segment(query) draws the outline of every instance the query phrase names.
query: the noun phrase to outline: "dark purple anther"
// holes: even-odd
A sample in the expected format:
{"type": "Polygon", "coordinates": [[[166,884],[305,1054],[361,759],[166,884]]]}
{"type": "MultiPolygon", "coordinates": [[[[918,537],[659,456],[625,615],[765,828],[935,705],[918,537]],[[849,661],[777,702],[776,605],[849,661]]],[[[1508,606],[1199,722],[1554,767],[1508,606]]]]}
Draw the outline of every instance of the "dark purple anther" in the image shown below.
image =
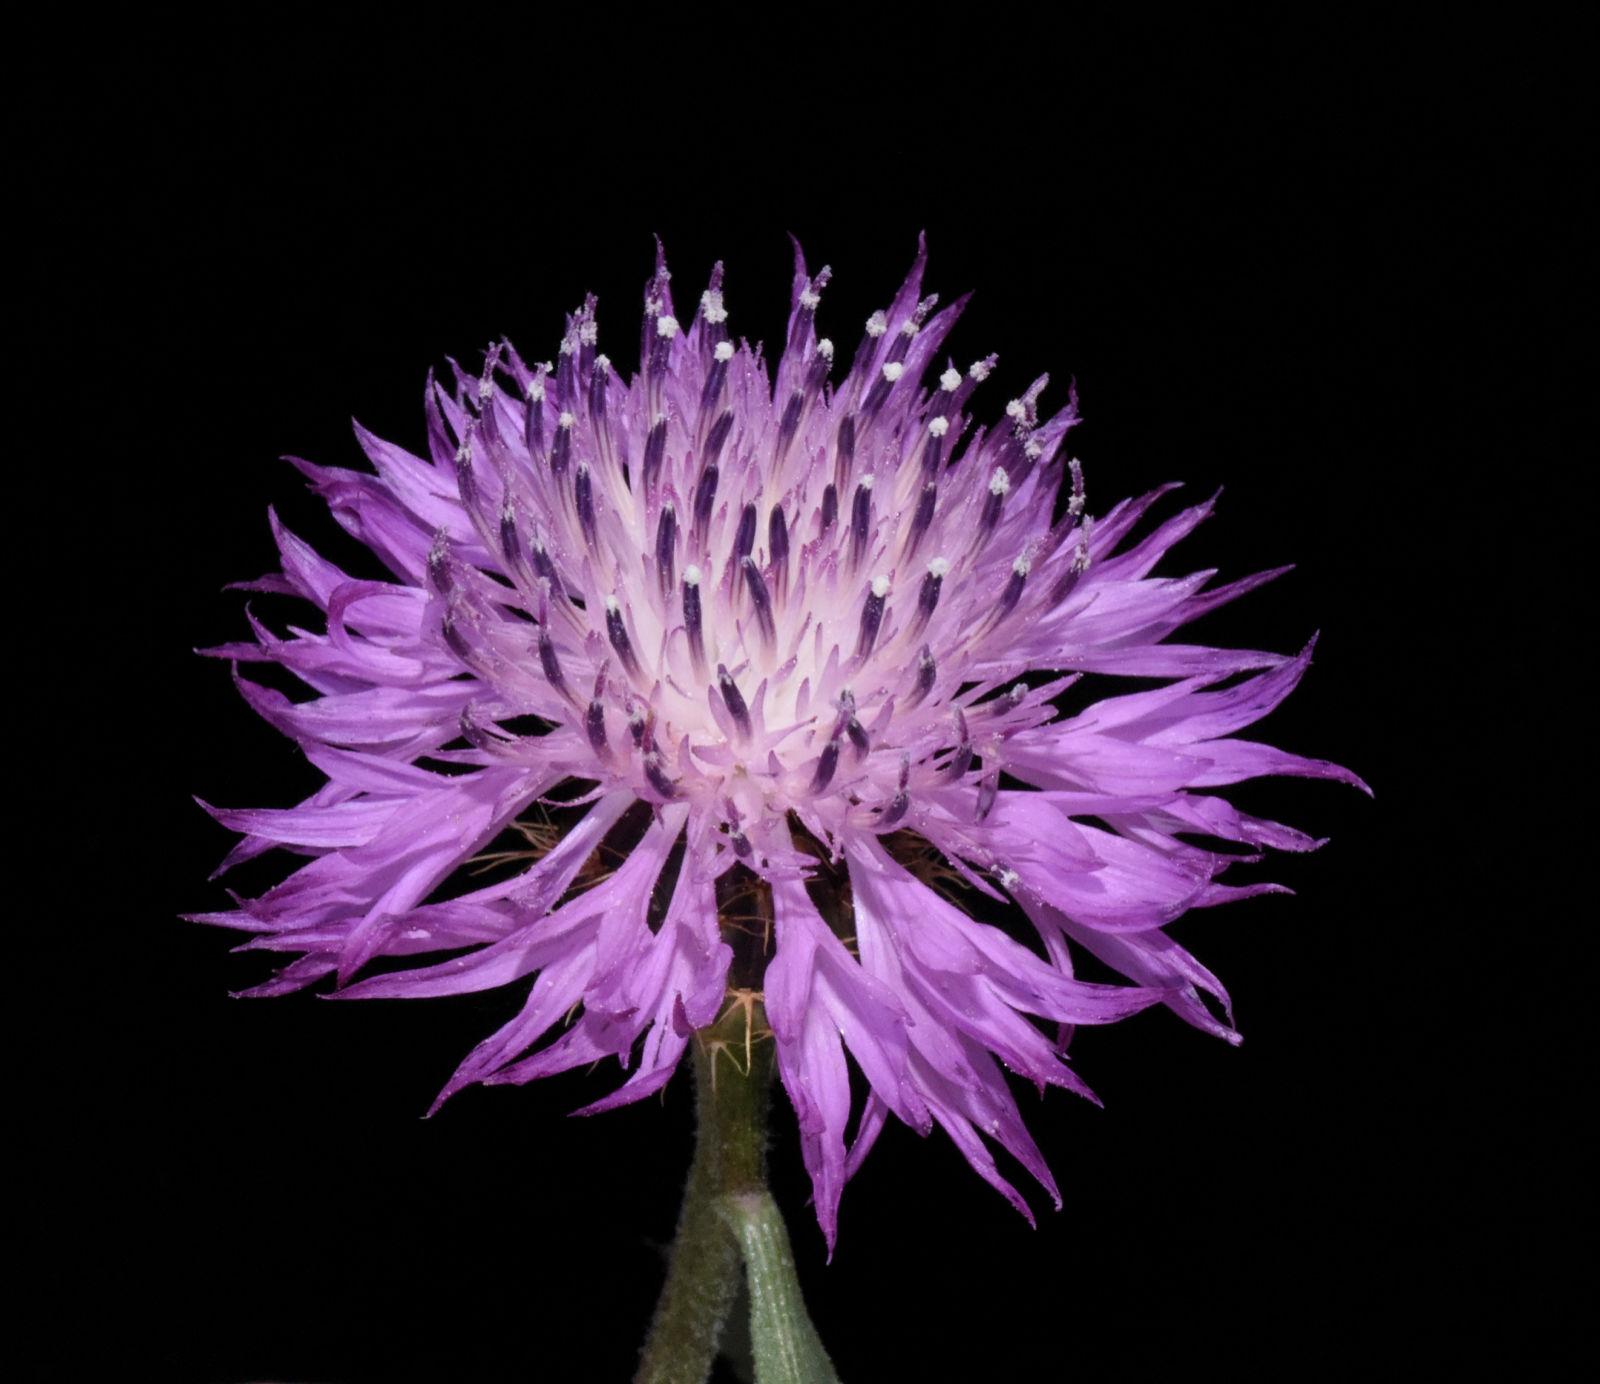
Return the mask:
{"type": "MultiPolygon", "coordinates": [[[[589,383],[588,398],[590,418],[599,426],[605,418],[605,405],[608,370],[602,367],[594,369],[589,383]]],[[[593,347],[585,346],[585,355],[592,351],[593,347]]]]}
{"type": "Polygon", "coordinates": [[[660,588],[664,599],[668,598],[675,583],[675,562],[677,530],[675,508],[670,502],[663,505],[659,516],[655,552],[660,588]]]}
{"type": "Polygon", "coordinates": [[[1048,605],[1052,607],[1057,605],[1073,592],[1082,577],[1082,570],[1073,565],[1059,578],[1051,590],[1048,605]]]}
{"type": "Polygon", "coordinates": [[[685,573],[682,585],[682,600],[686,631],[689,640],[692,663],[697,674],[703,676],[706,664],[703,639],[701,602],[699,588],[700,574],[698,568],[691,566],[685,573]]]}
{"type": "Polygon", "coordinates": [[[853,500],[851,524],[851,555],[853,564],[859,564],[867,546],[871,528],[872,477],[864,477],[856,489],[853,500]]]}
{"type": "Polygon", "coordinates": [[[797,390],[790,396],[781,419],[776,444],[775,455],[778,462],[783,459],[798,426],[805,399],[804,393],[797,390]]]}
{"type": "Polygon", "coordinates": [[[979,519],[978,527],[980,539],[986,537],[995,527],[999,520],[1006,494],[1010,487],[1009,478],[1002,469],[996,468],[989,486],[989,492],[979,519]]]}
{"type": "Polygon", "coordinates": [[[862,612],[855,657],[862,660],[869,655],[878,635],[885,609],[885,599],[889,586],[888,578],[880,576],[874,579],[869,589],[862,612]]]}
{"type": "Polygon", "coordinates": [[[754,503],[747,503],[742,510],[735,538],[733,557],[735,562],[740,562],[753,551],[758,521],[758,512],[754,503]]]}
{"type": "Polygon", "coordinates": [[[589,702],[585,721],[588,738],[594,751],[603,758],[609,755],[603,702],[597,698],[589,702]]]}
{"type": "Polygon", "coordinates": [[[752,854],[752,847],[747,837],[737,823],[729,822],[729,840],[736,856],[742,860],[748,860],[752,854]]]}
{"type": "Polygon", "coordinates": [[[789,540],[787,522],[781,504],[775,504],[769,516],[768,539],[770,560],[775,569],[781,571],[785,568],[789,554],[789,540]]]}
{"type": "Polygon", "coordinates": [[[437,593],[442,596],[447,595],[454,585],[448,559],[448,536],[442,528],[435,538],[427,557],[426,570],[430,584],[437,593]]]}
{"type": "Polygon", "coordinates": [[[542,669],[553,689],[570,700],[570,694],[564,679],[555,647],[546,630],[541,627],[538,640],[538,651],[542,669]]]}
{"type": "Polygon", "coordinates": [[[472,662],[474,652],[457,627],[454,617],[447,614],[443,619],[442,630],[444,639],[449,648],[464,662],[472,662]]]}
{"type": "Polygon", "coordinates": [[[853,464],[856,441],[855,415],[849,413],[841,422],[837,433],[836,444],[834,482],[837,489],[843,490],[848,481],[853,464]]]}
{"type": "Polygon", "coordinates": [[[550,454],[550,468],[553,475],[559,479],[564,477],[567,472],[571,445],[571,426],[570,421],[564,424],[558,424],[550,454]]]}
{"type": "Polygon", "coordinates": [[[543,437],[543,387],[539,385],[536,397],[530,397],[526,402],[524,439],[529,456],[536,456],[544,452],[543,437]]]}
{"type": "Polygon", "coordinates": [[[696,491],[693,516],[695,534],[704,537],[714,509],[719,476],[719,472],[715,463],[707,466],[701,477],[696,491]]]}
{"type": "Polygon", "coordinates": [[[678,796],[677,786],[667,777],[662,767],[660,753],[653,751],[644,756],[643,765],[647,780],[660,797],[670,800],[678,796]]]}
{"type": "Polygon", "coordinates": [[[943,432],[934,433],[930,430],[924,449],[921,461],[922,473],[926,480],[931,481],[935,478],[942,460],[943,432]]]}
{"type": "Polygon", "coordinates": [[[920,703],[932,689],[936,680],[936,662],[929,646],[924,644],[919,654],[916,682],[906,704],[907,709],[920,703]]]}
{"type": "Polygon", "coordinates": [[[564,589],[553,563],[543,542],[536,539],[532,550],[531,559],[536,576],[549,582],[552,594],[559,595],[563,593],[564,589]]]}
{"type": "Polygon", "coordinates": [[[509,568],[515,569],[520,566],[520,542],[516,527],[514,508],[508,503],[501,508],[499,537],[502,554],[509,568]]]}
{"type": "Polygon", "coordinates": [[[981,824],[991,812],[997,797],[999,770],[990,770],[980,779],[975,810],[974,822],[981,824]]]}
{"type": "Polygon", "coordinates": [[[992,622],[997,622],[1009,614],[1016,605],[1023,591],[1029,567],[1026,562],[1020,560],[1013,567],[1010,577],[991,618],[992,622]]]}
{"type": "Polygon", "coordinates": [[[748,741],[752,734],[752,725],[747,705],[735,682],[724,665],[719,664],[717,669],[718,685],[724,704],[742,739],[748,741]]]}
{"type": "Polygon", "coordinates": [[[824,747],[819,758],[810,787],[811,793],[820,793],[825,790],[831,781],[836,771],[840,750],[840,740],[836,737],[829,740],[824,747]]]}
{"type": "Polygon", "coordinates": [[[469,442],[458,449],[455,458],[455,470],[458,489],[463,506],[471,513],[478,508],[478,496],[475,473],[473,467],[473,451],[469,442]]]}
{"type": "Polygon", "coordinates": [[[576,351],[563,350],[558,357],[556,385],[556,403],[559,410],[568,411],[576,396],[576,351]]]}
{"type": "Polygon", "coordinates": [[[726,378],[729,363],[727,359],[716,358],[713,362],[706,378],[700,401],[700,408],[702,415],[710,412],[720,400],[726,378]]]}
{"type": "Polygon", "coordinates": [[[459,728],[461,736],[475,749],[488,752],[494,744],[492,737],[473,720],[467,708],[463,708],[459,718],[459,728]]]}
{"type": "Polygon", "coordinates": [[[607,634],[611,644],[630,677],[638,677],[640,671],[638,662],[631,645],[620,605],[614,597],[607,597],[605,602],[607,634]]]}
{"type": "Polygon", "coordinates": [[[821,501],[820,526],[822,532],[826,532],[836,521],[837,513],[837,489],[831,482],[825,487],[821,501]]]}
{"type": "Polygon", "coordinates": [[[857,718],[852,715],[847,722],[846,731],[858,759],[865,757],[871,746],[866,732],[857,718]]]}
{"type": "MultiPolygon", "coordinates": [[[[860,412],[869,419],[873,417],[887,399],[891,390],[893,381],[887,374],[879,373],[861,406],[860,412]]],[[[898,378],[898,370],[894,377],[898,378]]]]}
{"type": "Polygon", "coordinates": [[[596,545],[596,518],[594,506],[592,481],[589,466],[585,463],[580,463],[576,471],[574,486],[574,502],[580,526],[592,551],[596,545]]]}
{"type": "Polygon", "coordinates": [[[670,357],[672,339],[676,334],[676,323],[669,317],[664,316],[656,318],[656,328],[652,336],[647,370],[649,375],[656,381],[665,375],[670,357]]]}
{"type": "Polygon", "coordinates": [[[775,622],[770,595],[765,582],[753,558],[746,555],[741,562],[742,574],[747,585],[751,603],[757,618],[764,647],[770,649],[776,638],[775,622]]]}
{"type": "Polygon", "coordinates": [[[734,418],[732,409],[723,412],[714,424],[706,441],[703,460],[706,466],[715,466],[728,436],[732,429],[734,418]]]}
{"type": "Polygon", "coordinates": [[[919,591],[918,608],[918,624],[925,624],[935,611],[941,593],[943,576],[948,569],[948,565],[941,559],[935,559],[929,566],[919,591]]]}
{"type": "Polygon", "coordinates": [[[919,496],[907,540],[906,553],[907,560],[912,558],[932,523],[937,503],[937,485],[930,480],[923,488],[919,496]]]}
{"type": "Polygon", "coordinates": [[[657,480],[662,464],[667,437],[667,419],[661,418],[652,427],[647,437],[642,463],[642,472],[644,492],[647,496],[657,480]]]}

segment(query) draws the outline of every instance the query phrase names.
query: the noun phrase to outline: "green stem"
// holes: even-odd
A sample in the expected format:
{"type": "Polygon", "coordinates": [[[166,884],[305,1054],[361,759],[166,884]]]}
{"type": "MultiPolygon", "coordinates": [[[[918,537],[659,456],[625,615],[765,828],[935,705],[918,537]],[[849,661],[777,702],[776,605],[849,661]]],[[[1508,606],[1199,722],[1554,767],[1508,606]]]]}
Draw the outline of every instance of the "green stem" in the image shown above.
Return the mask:
{"type": "Polygon", "coordinates": [[[634,1384],[704,1384],[715,1360],[723,1329],[744,1277],[741,1244],[724,1211],[729,1198],[764,1194],[768,1103],[773,1071],[771,1038],[753,1039],[765,1024],[758,1000],[752,1002],[752,1013],[734,1006],[718,1023],[698,1034],[693,1048],[698,1120],[696,1147],[665,1282],[634,1384]]]}

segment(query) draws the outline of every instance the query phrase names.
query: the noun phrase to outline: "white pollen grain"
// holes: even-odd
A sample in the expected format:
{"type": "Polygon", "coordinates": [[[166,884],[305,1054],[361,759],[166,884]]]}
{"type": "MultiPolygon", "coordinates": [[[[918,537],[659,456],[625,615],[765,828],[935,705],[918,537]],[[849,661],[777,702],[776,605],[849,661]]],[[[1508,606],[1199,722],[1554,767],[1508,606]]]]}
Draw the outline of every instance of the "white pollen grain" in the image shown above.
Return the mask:
{"type": "Polygon", "coordinates": [[[882,374],[885,380],[892,384],[898,380],[904,372],[904,364],[897,362],[888,362],[882,368],[882,374]]]}
{"type": "Polygon", "coordinates": [[[672,316],[664,314],[657,319],[657,335],[670,340],[679,332],[679,324],[672,316]]]}
{"type": "Polygon", "coordinates": [[[939,377],[940,388],[946,392],[952,392],[959,386],[961,379],[960,373],[953,368],[949,368],[939,377]]]}
{"type": "Polygon", "coordinates": [[[825,338],[820,338],[817,343],[817,353],[830,361],[833,357],[835,348],[831,339],[825,338]]]}
{"type": "Polygon", "coordinates": [[[684,569],[683,580],[686,585],[696,587],[700,584],[702,575],[698,565],[691,564],[684,569]]]}
{"type": "Polygon", "coordinates": [[[874,338],[881,337],[887,330],[887,319],[885,313],[880,310],[872,314],[867,321],[866,328],[868,335],[874,338]]]}
{"type": "Polygon", "coordinates": [[[1012,486],[1004,467],[997,466],[992,475],[988,487],[991,494],[1002,496],[1006,494],[1012,486]]]}
{"type": "Polygon", "coordinates": [[[947,418],[941,416],[933,419],[929,424],[929,433],[935,437],[943,437],[948,432],[949,422],[947,418]]]}
{"type": "Polygon", "coordinates": [[[949,572],[951,564],[946,558],[939,556],[930,560],[927,565],[927,572],[936,578],[941,579],[949,572]]]}
{"type": "Polygon", "coordinates": [[[993,358],[986,359],[974,362],[968,373],[973,379],[980,382],[986,379],[992,370],[994,362],[993,358]]]}
{"type": "Polygon", "coordinates": [[[873,596],[881,599],[886,596],[890,588],[890,581],[888,577],[880,574],[874,577],[871,584],[871,591],[873,596]]]}
{"type": "Polygon", "coordinates": [[[724,341],[717,344],[714,353],[714,359],[719,362],[729,361],[734,353],[734,348],[731,342],[724,341]]]}
{"type": "Polygon", "coordinates": [[[575,423],[575,415],[569,411],[564,411],[559,415],[558,424],[562,429],[571,429],[575,423]]]}

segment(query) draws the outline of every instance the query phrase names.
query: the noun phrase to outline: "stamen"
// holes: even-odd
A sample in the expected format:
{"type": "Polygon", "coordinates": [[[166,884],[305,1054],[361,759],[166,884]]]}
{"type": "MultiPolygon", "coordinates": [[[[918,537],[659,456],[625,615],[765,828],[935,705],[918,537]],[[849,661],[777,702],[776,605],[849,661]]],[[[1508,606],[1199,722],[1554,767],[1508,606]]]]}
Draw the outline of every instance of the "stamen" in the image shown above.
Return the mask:
{"type": "Polygon", "coordinates": [[[742,509],[739,524],[736,531],[733,555],[735,563],[742,562],[753,550],[758,519],[757,509],[754,503],[746,503],[742,509]]]}
{"type": "Polygon", "coordinates": [[[689,641],[692,665],[698,677],[705,677],[706,663],[703,638],[701,602],[699,588],[702,574],[698,566],[692,564],[685,568],[682,584],[682,601],[686,630],[689,641]]]}
{"type": "Polygon", "coordinates": [[[752,607],[756,615],[764,649],[770,652],[776,641],[775,622],[770,595],[765,582],[753,558],[746,555],[741,561],[742,573],[749,592],[752,607]]]}
{"type": "Polygon", "coordinates": [[[880,825],[887,828],[895,826],[907,813],[909,806],[908,786],[910,765],[910,755],[902,753],[900,763],[898,786],[895,794],[880,820],[880,825]]]}
{"type": "Polygon", "coordinates": [[[955,711],[958,738],[958,745],[950,763],[945,770],[944,779],[948,782],[958,782],[965,774],[970,766],[974,752],[971,744],[965,716],[958,706],[955,711]]]}
{"type": "Polygon", "coordinates": [[[597,548],[596,518],[590,469],[587,463],[579,462],[574,481],[574,502],[578,520],[583,533],[592,552],[597,548]]]}
{"type": "Polygon", "coordinates": [[[545,628],[541,627],[539,633],[537,644],[541,666],[547,680],[555,691],[569,701],[575,701],[565,681],[554,644],[545,628]]]}
{"type": "Polygon", "coordinates": [[[737,686],[725,665],[719,664],[717,669],[718,685],[724,704],[737,729],[741,739],[747,741],[751,738],[753,730],[748,708],[737,686]]]}
{"type": "Polygon", "coordinates": [[[934,517],[937,500],[937,484],[930,480],[925,484],[919,497],[908,534],[905,551],[905,558],[908,562],[915,556],[917,549],[932,523],[934,517]]]}
{"type": "Polygon", "coordinates": [[[558,425],[550,452],[549,463],[551,472],[558,480],[564,478],[568,468],[571,446],[571,438],[574,416],[569,412],[563,412],[558,419],[558,425]]]}
{"type": "Polygon", "coordinates": [[[662,464],[667,437],[667,418],[661,417],[653,424],[647,437],[643,455],[641,472],[644,492],[647,496],[656,484],[662,464]]]}
{"type": "Polygon", "coordinates": [[[709,466],[716,465],[722,448],[732,428],[734,417],[733,411],[729,409],[724,411],[719,417],[708,435],[704,451],[703,464],[709,466]]]}
{"type": "Polygon", "coordinates": [[[675,565],[677,530],[675,508],[669,500],[663,505],[659,517],[655,552],[659,583],[663,599],[668,599],[675,582],[675,565]]]}
{"type": "Polygon", "coordinates": [[[871,494],[875,478],[869,475],[863,477],[856,490],[853,502],[851,528],[851,554],[853,566],[859,565],[869,539],[871,526],[871,494]]]}
{"type": "Polygon", "coordinates": [[[930,647],[924,644],[919,654],[916,680],[912,690],[905,703],[905,708],[909,710],[919,704],[933,688],[936,680],[936,663],[930,647]]]}
{"type": "Polygon", "coordinates": [[[997,797],[999,770],[989,770],[980,781],[975,810],[974,823],[981,824],[991,812],[997,797]]]}
{"type": "Polygon", "coordinates": [[[814,794],[823,792],[828,786],[836,771],[841,745],[836,735],[826,743],[820,755],[810,786],[810,791],[814,794]]]}
{"type": "Polygon", "coordinates": [[[768,535],[769,554],[780,599],[782,599],[787,589],[789,542],[788,529],[784,511],[781,504],[774,504],[769,516],[768,535]]]}
{"type": "Polygon", "coordinates": [[[873,578],[862,612],[856,655],[856,659],[864,659],[869,655],[876,640],[885,610],[885,599],[890,587],[889,577],[879,574],[873,578]]]}
{"type": "Polygon", "coordinates": [[[646,777],[650,785],[662,798],[670,800],[678,796],[678,788],[666,775],[663,769],[659,752],[653,751],[644,756],[643,765],[646,777]]]}
{"type": "Polygon", "coordinates": [[[820,510],[820,531],[824,533],[833,525],[837,517],[837,491],[835,486],[831,483],[824,488],[820,510]]]}
{"type": "Polygon", "coordinates": [[[629,676],[637,679],[640,673],[640,667],[630,642],[620,604],[615,596],[607,596],[604,603],[608,638],[629,676]]]}
{"type": "Polygon", "coordinates": [[[714,508],[719,477],[718,467],[713,463],[707,466],[697,488],[694,505],[694,530],[697,540],[703,540],[714,508]]]}
{"type": "Polygon", "coordinates": [[[586,730],[589,741],[596,754],[603,759],[609,758],[609,747],[606,732],[603,702],[597,697],[589,702],[586,717],[586,730]]]}
{"type": "Polygon", "coordinates": [[[856,444],[855,414],[848,414],[841,422],[836,435],[836,445],[834,483],[836,490],[842,491],[848,482],[853,463],[856,444]]]}
{"type": "Polygon", "coordinates": [[[936,557],[929,561],[919,592],[917,613],[915,619],[915,628],[919,631],[924,628],[936,609],[940,597],[943,578],[949,572],[950,563],[944,557],[936,557]]]}

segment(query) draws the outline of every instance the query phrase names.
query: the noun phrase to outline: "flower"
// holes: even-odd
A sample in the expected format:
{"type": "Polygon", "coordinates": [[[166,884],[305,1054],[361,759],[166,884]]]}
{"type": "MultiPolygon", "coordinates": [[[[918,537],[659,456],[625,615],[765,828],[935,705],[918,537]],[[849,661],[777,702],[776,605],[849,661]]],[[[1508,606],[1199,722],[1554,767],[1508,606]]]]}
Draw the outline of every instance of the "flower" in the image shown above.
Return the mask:
{"type": "Polygon", "coordinates": [[[1207,590],[1209,576],[1151,578],[1157,560],[1211,511],[1208,501],[1131,536],[1162,490],[1090,517],[1080,465],[1063,449],[1076,403],[1042,419],[1043,375],[1007,406],[1002,425],[971,430],[966,407],[996,357],[924,380],[965,299],[941,310],[921,293],[922,245],[891,306],[874,314],[843,376],[814,320],[829,269],[810,276],[797,246],[788,333],[771,381],[759,352],[729,339],[719,264],[688,326],[677,318],[662,255],[646,288],[640,374],[626,381],[599,351],[593,297],[569,319],[556,364],[527,364],[507,342],[490,346],[481,375],[427,388],[427,461],[356,428],[375,475],[296,462],[345,528],[383,560],[392,581],[350,577],[272,518],[284,569],[249,588],[304,597],[326,614],[326,630],[276,634],[252,615],[255,641],[221,647],[249,704],[299,744],[327,781],[297,808],[209,811],[245,837],[222,868],[277,846],[312,858],[273,890],[201,919],[256,933],[248,946],[302,954],[254,994],[281,994],[332,975],[345,997],[458,995],[533,978],[520,1013],[466,1057],[438,1100],[473,1082],[519,1082],[614,1056],[630,1074],[586,1114],[662,1088],[694,1035],[724,1012],[732,951],[719,915],[718,887],[753,878],[771,910],[760,984],[782,1082],[796,1111],[819,1220],[831,1247],[841,1191],[891,1114],[923,1133],[940,1124],[978,1172],[1028,1215],[989,1152],[997,1142],[1061,1201],[1000,1069],[1090,1095],[1063,1055],[1074,1025],[1112,1021],[1159,1002],[1204,1030],[1236,1041],[1223,984],[1161,929],[1188,909],[1277,888],[1217,882],[1225,866],[1266,846],[1302,851],[1320,842],[1236,810],[1210,790],[1264,773],[1360,781],[1344,769],[1234,737],[1292,690],[1310,659],[1163,642],[1178,627],[1279,575],[1277,571],[1207,590]],[[451,894],[447,882],[518,819],[544,849],[509,877],[451,894]],[[1175,680],[1064,715],[1054,700],[1084,672],[1175,680]],[[281,664],[318,694],[298,702],[237,674],[250,660],[281,664]],[[975,919],[940,889],[941,876],[1012,910],[1019,929],[975,919]],[[1073,977],[1073,944],[1102,959],[1133,984],[1091,984],[1073,977]],[[357,977],[372,961],[444,951],[442,961],[357,977]],[[559,802],[578,818],[557,835],[523,817],[559,802]],[[869,1087],[851,1140],[850,1054],[869,1087]],[[849,884],[830,897],[817,881],[829,870],[849,884]]]}

